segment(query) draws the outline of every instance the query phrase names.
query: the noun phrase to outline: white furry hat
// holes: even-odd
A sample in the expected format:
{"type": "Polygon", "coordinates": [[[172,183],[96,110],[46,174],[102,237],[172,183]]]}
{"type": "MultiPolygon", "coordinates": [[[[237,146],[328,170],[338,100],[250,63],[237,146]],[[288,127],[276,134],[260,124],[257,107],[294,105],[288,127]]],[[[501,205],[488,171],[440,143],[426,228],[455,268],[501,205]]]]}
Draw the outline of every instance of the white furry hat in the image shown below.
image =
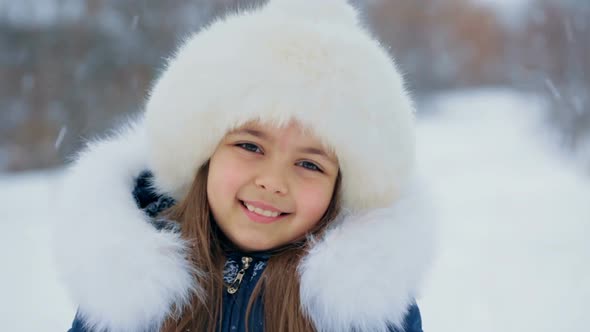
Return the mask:
{"type": "Polygon", "coordinates": [[[356,10],[344,0],[270,0],[269,4],[259,9],[231,15],[217,21],[188,39],[179,49],[153,88],[146,106],[146,120],[149,149],[149,165],[154,173],[155,187],[179,200],[185,195],[199,167],[209,159],[219,142],[229,130],[255,119],[284,125],[294,118],[310,129],[336,151],[343,176],[343,207],[354,210],[370,209],[389,206],[399,194],[413,167],[414,157],[414,130],[413,105],[404,88],[402,78],[387,52],[360,23],[356,10]]]}

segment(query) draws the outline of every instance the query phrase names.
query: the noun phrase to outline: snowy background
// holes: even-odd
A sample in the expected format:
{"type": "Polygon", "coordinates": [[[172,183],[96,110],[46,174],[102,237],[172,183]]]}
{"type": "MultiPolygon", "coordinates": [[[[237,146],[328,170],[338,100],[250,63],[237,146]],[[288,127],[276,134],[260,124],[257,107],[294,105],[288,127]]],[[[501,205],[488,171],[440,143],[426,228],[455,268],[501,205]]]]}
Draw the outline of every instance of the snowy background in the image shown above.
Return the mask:
{"type": "MultiPolygon", "coordinates": [[[[420,164],[431,183],[439,215],[439,253],[420,302],[426,332],[500,331],[571,332],[585,331],[590,322],[585,309],[590,300],[590,194],[590,4],[587,0],[424,0],[419,2],[400,0],[356,0],[369,26],[383,42],[390,45],[418,101],[419,121],[418,139],[420,164]]],[[[0,277],[0,326],[7,331],[66,331],[76,312],[57,276],[51,252],[52,206],[60,189],[61,165],[80,146],[81,138],[97,135],[140,107],[146,90],[180,35],[195,30],[225,11],[263,1],[217,0],[167,1],[165,6],[156,1],[72,0],[0,0],[0,205],[1,209],[0,258],[3,273],[0,277]]]]}

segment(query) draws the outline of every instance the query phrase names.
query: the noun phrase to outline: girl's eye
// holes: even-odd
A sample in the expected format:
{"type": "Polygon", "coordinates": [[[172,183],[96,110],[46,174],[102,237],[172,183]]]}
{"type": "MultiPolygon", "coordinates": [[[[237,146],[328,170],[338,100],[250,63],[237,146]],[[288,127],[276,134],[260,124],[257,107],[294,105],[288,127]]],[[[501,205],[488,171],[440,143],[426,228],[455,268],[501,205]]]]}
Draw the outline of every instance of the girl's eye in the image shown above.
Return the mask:
{"type": "Polygon", "coordinates": [[[262,151],[257,145],[250,143],[239,143],[235,145],[245,150],[256,153],[262,153],[262,151]]]}
{"type": "Polygon", "coordinates": [[[304,168],[314,171],[318,171],[321,172],[322,170],[315,164],[311,162],[307,161],[302,161],[297,164],[304,168]]]}

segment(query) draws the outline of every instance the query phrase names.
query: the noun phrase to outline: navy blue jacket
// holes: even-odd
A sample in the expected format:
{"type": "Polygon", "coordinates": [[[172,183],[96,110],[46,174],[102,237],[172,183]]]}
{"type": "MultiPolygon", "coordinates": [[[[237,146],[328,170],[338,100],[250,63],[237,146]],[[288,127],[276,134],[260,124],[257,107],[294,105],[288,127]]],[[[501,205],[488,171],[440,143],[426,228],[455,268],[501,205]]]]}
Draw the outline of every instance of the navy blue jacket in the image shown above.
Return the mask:
{"type": "MultiPolygon", "coordinates": [[[[243,253],[236,250],[231,250],[226,255],[227,259],[224,269],[224,280],[227,285],[232,285],[240,269],[244,268],[243,257],[249,257],[250,261],[240,284],[236,285],[237,291],[232,294],[228,291],[229,287],[225,288],[222,304],[222,321],[219,327],[219,332],[245,332],[246,310],[247,304],[256,285],[272,253],[267,252],[255,253],[243,253]]],[[[157,215],[174,204],[174,200],[168,197],[155,194],[149,186],[151,176],[150,172],[144,172],[137,180],[133,194],[139,208],[151,217],[154,227],[171,231],[179,231],[178,225],[174,222],[158,218],[157,215]]],[[[418,307],[415,303],[409,307],[403,323],[403,331],[390,326],[390,332],[422,332],[421,315],[418,307]]],[[[262,300],[260,296],[255,300],[249,321],[249,332],[264,331],[264,313],[262,300]]],[[[81,318],[76,316],[69,332],[93,332],[86,328],[81,318]]]]}

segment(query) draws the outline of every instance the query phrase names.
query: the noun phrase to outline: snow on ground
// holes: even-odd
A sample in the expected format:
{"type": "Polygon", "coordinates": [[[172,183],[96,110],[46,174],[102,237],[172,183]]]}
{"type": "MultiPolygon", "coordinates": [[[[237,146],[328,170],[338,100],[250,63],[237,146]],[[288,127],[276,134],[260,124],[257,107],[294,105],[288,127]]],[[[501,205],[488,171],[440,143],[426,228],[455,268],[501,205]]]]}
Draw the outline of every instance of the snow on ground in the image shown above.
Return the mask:
{"type": "Polygon", "coordinates": [[[433,101],[431,113],[420,122],[419,135],[420,159],[431,180],[440,215],[440,247],[439,256],[421,302],[426,331],[472,332],[551,331],[569,332],[586,330],[590,321],[586,312],[590,297],[590,243],[586,240],[590,234],[590,179],[557,149],[551,147],[551,130],[542,125],[542,106],[534,97],[517,95],[509,92],[490,90],[447,95],[433,101]]]}
{"type": "MultiPolygon", "coordinates": [[[[576,332],[584,330],[590,320],[584,317],[586,304],[590,302],[590,246],[585,239],[590,233],[590,179],[558,150],[552,147],[548,132],[541,123],[539,115],[542,107],[533,97],[498,90],[467,91],[438,97],[424,107],[431,110],[420,121],[418,134],[421,164],[431,183],[440,217],[440,251],[423,296],[419,301],[423,314],[424,325],[427,332],[484,332],[493,331],[576,332]]],[[[0,200],[3,212],[0,251],[3,273],[0,280],[0,326],[7,331],[65,331],[73,318],[75,307],[68,300],[56,275],[50,250],[51,207],[59,185],[59,172],[0,177],[0,200]]]]}
{"type": "Polygon", "coordinates": [[[0,330],[17,332],[40,331],[66,331],[75,312],[57,278],[51,250],[51,222],[52,209],[58,184],[59,172],[44,172],[14,176],[0,175],[0,203],[2,214],[0,221],[0,262],[2,262],[2,273],[0,277],[0,330]]]}

